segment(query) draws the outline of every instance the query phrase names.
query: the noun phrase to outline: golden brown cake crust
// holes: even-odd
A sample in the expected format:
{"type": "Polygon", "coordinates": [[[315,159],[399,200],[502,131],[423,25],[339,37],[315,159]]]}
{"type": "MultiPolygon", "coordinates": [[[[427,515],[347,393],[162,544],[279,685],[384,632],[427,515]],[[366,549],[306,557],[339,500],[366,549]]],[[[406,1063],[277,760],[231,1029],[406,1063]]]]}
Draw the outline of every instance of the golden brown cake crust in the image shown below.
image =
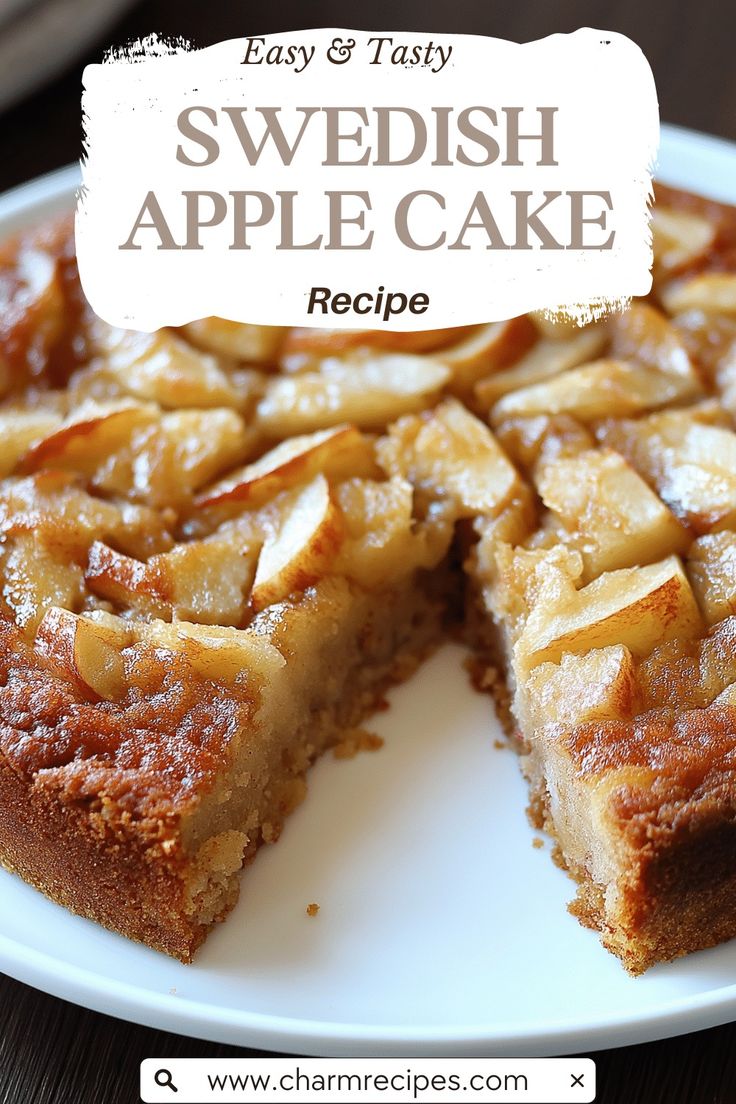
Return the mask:
{"type": "Polygon", "coordinates": [[[210,786],[227,756],[227,748],[235,733],[248,723],[258,699],[257,690],[236,692],[197,679],[184,659],[170,652],[158,654],[152,648],[146,656],[146,690],[133,686],[123,702],[96,702],[67,680],[55,676],[51,667],[24,643],[15,627],[0,620],[0,750],[7,765],[19,777],[32,782],[41,773],[46,787],[54,785],[59,795],[78,802],[113,803],[119,811],[140,821],[176,819],[210,786]]]}
{"type": "Polygon", "coordinates": [[[603,792],[609,833],[620,851],[622,868],[626,871],[615,910],[615,926],[611,926],[612,910],[604,906],[601,889],[582,868],[571,869],[580,883],[579,894],[571,909],[588,926],[600,930],[605,944],[621,957],[629,972],[637,975],[659,961],[666,961],[735,936],[736,926],[736,710],[731,707],[712,707],[679,714],[672,710],[656,710],[631,722],[608,722],[584,725],[556,736],[560,746],[570,757],[580,784],[603,792]]]}
{"type": "Polygon", "coordinates": [[[149,696],[122,703],[91,703],[67,681],[58,678],[28,649],[13,626],[0,622],[0,861],[60,904],[126,935],[188,962],[209,928],[189,921],[186,894],[191,861],[180,839],[180,820],[207,791],[227,757],[228,742],[252,712],[252,703],[211,685],[205,687],[170,653],[163,662],[150,657],[150,672],[157,671],[160,680],[149,696]]]}
{"type": "Polygon", "coordinates": [[[185,920],[182,868],[169,826],[154,819],[132,823],[122,812],[113,824],[81,797],[59,790],[53,780],[38,776],[32,783],[18,775],[4,756],[0,757],[0,860],[7,868],[69,910],[96,921],[117,932],[188,962],[208,929],[194,930],[185,920]]]}

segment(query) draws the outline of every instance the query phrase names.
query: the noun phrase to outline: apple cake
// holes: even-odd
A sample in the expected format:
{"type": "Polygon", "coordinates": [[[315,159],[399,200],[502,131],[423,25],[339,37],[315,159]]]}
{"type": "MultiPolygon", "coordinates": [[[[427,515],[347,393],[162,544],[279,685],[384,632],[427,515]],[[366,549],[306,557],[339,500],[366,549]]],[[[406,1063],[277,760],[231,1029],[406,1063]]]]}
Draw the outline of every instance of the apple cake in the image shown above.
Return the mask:
{"type": "Polygon", "coordinates": [[[238,897],[239,871],[305,795],[305,770],[322,751],[354,735],[393,681],[404,679],[448,631],[465,633],[477,685],[490,688],[531,787],[531,818],[554,837],[557,858],[578,884],[572,910],[632,972],[736,936],[736,213],[723,205],[660,187],[653,215],[654,291],[622,312],[581,327],[540,314],[461,329],[415,333],[261,327],[210,318],[151,334],[114,329],[92,315],[81,294],[68,219],[23,234],[0,253],[0,635],[0,861],[57,903],[186,962],[238,897]]]}

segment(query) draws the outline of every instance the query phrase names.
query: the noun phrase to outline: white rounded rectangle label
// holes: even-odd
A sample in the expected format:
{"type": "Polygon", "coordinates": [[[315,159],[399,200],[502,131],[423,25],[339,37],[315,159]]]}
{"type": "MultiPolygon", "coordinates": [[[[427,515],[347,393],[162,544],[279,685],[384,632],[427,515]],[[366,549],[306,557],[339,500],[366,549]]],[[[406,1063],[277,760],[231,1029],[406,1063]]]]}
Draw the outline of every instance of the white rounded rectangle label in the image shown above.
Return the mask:
{"type": "Polygon", "coordinates": [[[202,50],[165,46],[153,39],[87,67],[83,78],[86,153],[77,222],[77,247],[83,288],[95,312],[112,324],[151,330],[214,314],[243,323],[413,330],[501,320],[535,309],[563,309],[583,320],[649,290],[651,255],[648,203],[659,134],[657,97],[650,68],[639,48],[623,35],[586,29],[522,45],[475,36],[323,29],[224,42],[202,50]]]}

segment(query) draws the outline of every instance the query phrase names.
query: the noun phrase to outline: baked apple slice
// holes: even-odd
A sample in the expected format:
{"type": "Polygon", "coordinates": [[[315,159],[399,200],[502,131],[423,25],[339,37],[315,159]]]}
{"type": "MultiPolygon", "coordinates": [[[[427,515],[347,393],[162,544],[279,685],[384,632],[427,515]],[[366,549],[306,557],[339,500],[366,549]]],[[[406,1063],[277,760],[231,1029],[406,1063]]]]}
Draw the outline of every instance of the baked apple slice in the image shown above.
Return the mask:
{"type": "Polygon", "coordinates": [[[57,428],[29,449],[19,464],[23,471],[29,473],[45,467],[72,470],[89,476],[93,475],[100,463],[112,453],[128,444],[135,430],[155,424],[158,410],[153,405],[142,405],[131,402],[103,403],[87,402],[57,428]]]}
{"type": "Polygon", "coordinates": [[[62,545],[61,554],[54,544],[52,533],[47,541],[43,529],[19,534],[6,542],[2,551],[2,598],[19,628],[28,636],[33,637],[36,628],[48,608],[59,605],[69,608],[81,608],[84,598],[84,583],[82,569],[67,556],[62,545]]]}
{"type": "Polygon", "coordinates": [[[527,316],[520,316],[509,320],[487,324],[475,328],[458,343],[440,351],[436,357],[450,368],[452,373],[451,390],[462,395],[467,394],[477,380],[491,372],[496,372],[521,358],[537,340],[539,332],[527,316]]]}
{"type": "Polygon", "coordinates": [[[239,546],[226,539],[209,538],[177,545],[170,551],[152,556],[145,563],[123,555],[98,540],[91,546],[84,579],[94,594],[119,606],[134,610],[139,616],[181,620],[207,624],[238,625],[244,620],[247,595],[254,577],[259,545],[239,546]]]}
{"type": "Polygon", "coordinates": [[[505,394],[556,376],[591,360],[602,352],[608,340],[604,325],[598,324],[579,329],[564,338],[544,336],[527,352],[511,366],[479,381],[475,386],[474,392],[477,403],[486,411],[505,394]]]}
{"type": "Polygon", "coordinates": [[[331,489],[324,475],[320,474],[295,493],[289,494],[275,504],[271,533],[267,536],[260,554],[251,593],[251,607],[257,611],[282,600],[295,591],[302,591],[324,575],[337,554],[345,536],[345,524],[340,511],[333,500],[331,489]]]}
{"type": "Polygon", "coordinates": [[[23,456],[37,443],[53,434],[62,422],[61,416],[50,410],[7,409],[0,412],[0,479],[12,473],[23,456]]]}
{"type": "Polygon", "coordinates": [[[543,465],[536,476],[537,488],[544,503],[555,516],[583,556],[585,582],[606,571],[650,563],[674,552],[683,552],[688,544],[687,533],[671,512],[622,456],[611,450],[591,450],[569,457],[561,457],[543,465]]]}
{"type": "Polygon", "coordinates": [[[137,641],[182,653],[196,674],[206,680],[232,687],[241,687],[247,693],[252,694],[252,680],[268,681],[285,664],[285,660],[276,647],[261,635],[234,627],[194,624],[182,621],[170,624],[160,621],[135,624],[134,633],[137,641]]]}
{"type": "Polygon", "coordinates": [[[527,708],[526,730],[540,728],[552,721],[565,726],[605,720],[626,720],[635,715],[641,704],[635,662],[630,650],[622,645],[610,645],[579,654],[569,652],[563,655],[558,663],[543,662],[531,671],[524,689],[524,697],[527,708]]]}
{"type": "Polygon", "coordinates": [[[339,425],[335,427],[284,441],[255,461],[233,473],[198,496],[197,505],[205,507],[227,503],[242,503],[254,508],[280,492],[298,483],[308,481],[320,472],[331,478],[344,478],[348,476],[371,475],[376,468],[371,440],[353,425],[339,425]]]}
{"type": "Polygon", "coordinates": [[[445,348],[465,337],[473,327],[463,327],[406,332],[380,330],[319,328],[295,328],[290,330],[282,347],[282,357],[287,368],[292,367],[298,358],[314,358],[338,356],[360,349],[381,350],[393,350],[399,353],[426,353],[445,348]]]}
{"type": "Polygon", "coordinates": [[[268,364],[275,361],[281,344],[287,331],[285,327],[246,324],[215,317],[209,317],[184,325],[181,332],[192,344],[205,351],[229,357],[236,360],[256,364],[268,364]]]}
{"type": "Polygon", "coordinates": [[[113,617],[100,620],[78,615],[64,608],[55,607],[48,610],[38,628],[35,645],[36,651],[69,680],[77,682],[84,690],[103,700],[120,700],[126,689],[124,661],[121,652],[129,643],[130,633],[124,621],[113,617]]]}
{"type": "Polygon", "coordinates": [[[413,489],[407,481],[396,477],[383,482],[356,478],[343,481],[335,490],[335,496],[345,523],[346,535],[334,564],[335,571],[367,587],[377,587],[410,573],[416,566],[421,553],[417,536],[412,530],[413,489]]]}
{"type": "Polygon", "coordinates": [[[248,459],[257,447],[258,435],[235,410],[227,408],[167,411],[151,425],[136,430],[127,446],[117,451],[94,475],[94,485],[106,493],[128,497],[158,508],[184,509],[189,506],[194,493],[220,475],[225,470],[248,459]]]}
{"type": "Polygon", "coordinates": [[[697,534],[736,525],[736,434],[723,426],[709,424],[699,419],[696,412],[678,410],[654,415],[638,420],[606,423],[598,432],[601,440],[626,456],[632,465],[651,483],[673,512],[697,534]]]}
{"type": "Polygon", "coordinates": [[[570,414],[585,423],[609,417],[622,417],[668,405],[673,402],[695,397],[702,392],[701,386],[695,374],[685,375],[662,372],[643,365],[615,359],[602,359],[565,372],[550,379],[507,394],[496,403],[491,412],[491,420],[494,425],[509,418],[541,415],[570,414]]]}
{"type": "Polygon", "coordinates": [[[231,379],[214,356],[197,350],[170,330],[162,329],[151,334],[99,325],[95,328],[97,348],[104,358],[106,369],[123,391],[141,400],[154,402],[164,408],[238,406],[241,398],[231,379]]]}
{"type": "Polygon", "coordinates": [[[611,316],[607,322],[607,329],[611,336],[611,354],[614,358],[632,361],[683,379],[691,383],[696,380],[692,363],[681,336],[668,318],[660,311],[648,303],[634,302],[623,312],[611,316]]]}
{"type": "Polygon", "coordinates": [[[653,208],[651,218],[655,264],[654,268],[655,280],[669,276],[678,270],[687,267],[706,255],[713,244],[715,237],[715,227],[707,218],[693,212],[674,209],[657,203],[653,208]]]}
{"type": "Polygon", "coordinates": [[[578,654],[594,649],[618,644],[626,646],[636,658],[649,654],[656,645],[673,638],[688,639],[703,631],[703,622],[693,593],[678,556],[670,556],[656,564],[607,572],[579,590],[558,586],[555,593],[542,591],[515,646],[515,663],[517,671],[528,671],[545,661],[558,662],[566,652],[578,654]]]}
{"type": "Polygon", "coordinates": [[[521,482],[515,468],[504,454],[489,428],[456,400],[450,398],[435,408],[420,415],[403,418],[390,427],[386,436],[377,442],[376,451],[380,463],[389,474],[401,476],[430,498],[441,498],[452,502],[459,517],[473,517],[480,514],[492,516],[498,513],[521,488],[521,482]]]}
{"type": "Polygon", "coordinates": [[[48,610],[35,639],[37,651],[58,671],[101,699],[114,700],[121,698],[130,685],[146,684],[149,665],[145,649],[151,647],[181,654],[198,677],[233,688],[241,687],[247,693],[251,679],[266,680],[285,665],[285,660],[276,647],[262,636],[235,628],[177,622],[172,624],[157,620],[146,622],[129,621],[101,610],[79,615],[62,608],[48,610]],[[130,648],[128,663],[124,652],[130,648]]]}
{"type": "Polygon", "coordinates": [[[660,293],[665,309],[672,315],[691,310],[698,310],[710,313],[731,316],[736,315],[736,273],[703,273],[692,278],[674,282],[663,289],[660,293]]]}
{"type": "Polygon", "coordinates": [[[712,625],[736,613],[736,533],[725,531],[702,536],[691,545],[687,560],[687,570],[690,581],[704,617],[708,624],[712,625]]]}
{"type": "Polygon", "coordinates": [[[256,411],[256,424],[266,436],[277,438],[310,432],[348,422],[365,429],[380,428],[404,414],[418,410],[430,403],[450,378],[450,369],[439,360],[428,357],[388,354],[324,362],[320,372],[270,379],[256,411]]]}

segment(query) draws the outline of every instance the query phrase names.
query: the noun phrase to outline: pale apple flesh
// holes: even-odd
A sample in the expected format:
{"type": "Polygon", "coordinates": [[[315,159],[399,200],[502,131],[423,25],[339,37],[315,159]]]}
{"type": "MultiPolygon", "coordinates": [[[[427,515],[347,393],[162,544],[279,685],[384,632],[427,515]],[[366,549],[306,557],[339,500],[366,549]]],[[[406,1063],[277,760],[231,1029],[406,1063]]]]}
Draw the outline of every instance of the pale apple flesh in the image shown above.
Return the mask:
{"type": "Polygon", "coordinates": [[[349,422],[363,429],[380,429],[403,414],[424,409],[450,379],[451,370],[438,359],[402,354],[376,354],[368,357],[324,362],[319,372],[277,377],[267,383],[264,394],[256,409],[255,425],[267,436],[282,437],[312,432],[349,422]]]}
{"type": "Polygon", "coordinates": [[[584,563],[584,580],[589,581],[605,571],[651,563],[672,552],[683,553],[689,543],[687,533],[668,508],[619,454],[611,450],[584,450],[574,456],[555,459],[544,465],[537,474],[536,483],[543,502],[558,519],[568,539],[581,551],[584,563]]]}
{"type": "Polygon", "coordinates": [[[380,463],[390,474],[401,476],[430,497],[449,500],[454,505],[458,518],[498,514],[522,486],[517,471],[503,452],[487,425],[471,414],[457,400],[446,400],[433,410],[424,414],[399,420],[377,444],[377,455],[380,463]]]}
{"type": "Polygon", "coordinates": [[[276,519],[272,533],[265,540],[259,558],[250,598],[251,607],[257,611],[282,600],[295,591],[303,591],[325,573],[336,556],[345,536],[345,526],[327,480],[320,474],[283,504],[276,519]]]}
{"type": "Polygon", "coordinates": [[[617,644],[625,645],[634,656],[645,656],[659,643],[676,638],[693,638],[703,631],[702,617],[679,558],[671,556],[656,564],[607,572],[579,590],[570,586],[567,593],[558,593],[551,603],[541,602],[533,609],[515,646],[515,661],[520,670],[529,670],[545,661],[558,662],[566,652],[577,653],[617,644]]]}
{"type": "Polygon", "coordinates": [[[551,379],[519,389],[504,396],[491,409],[491,422],[495,424],[512,417],[546,414],[571,414],[586,423],[609,417],[622,417],[666,406],[671,403],[695,397],[701,393],[702,387],[695,374],[685,375],[666,372],[627,361],[608,358],[590,363],[555,376],[551,379]]]}
{"type": "Polygon", "coordinates": [[[104,700],[119,700],[140,677],[140,659],[136,650],[136,645],[147,645],[183,654],[196,676],[234,687],[245,684],[254,672],[261,678],[266,678],[284,666],[284,658],[271,643],[249,631],[219,626],[206,626],[184,622],[171,624],[155,620],[148,622],[131,622],[102,611],[81,615],[56,607],[47,611],[37,633],[35,646],[39,654],[87,691],[104,700]]]}
{"type": "Polygon", "coordinates": [[[621,452],[640,473],[653,485],[664,502],[697,534],[736,526],[736,433],[720,425],[713,425],[689,416],[686,412],[674,411],[650,416],[641,420],[606,423],[598,430],[601,440],[621,452]]]}
{"type": "Polygon", "coordinates": [[[565,337],[555,336],[544,336],[523,356],[501,371],[497,371],[476,383],[474,390],[476,401],[486,411],[504,395],[524,387],[539,383],[588,362],[603,352],[608,338],[604,325],[589,325],[565,337]]]}
{"type": "Polygon", "coordinates": [[[277,493],[300,482],[306,482],[321,472],[330,479],[368,474],[375,470],[371,440],[354,426],[343,425],[285,440],[253,462],[201,493],[197,499],[197,505],[205,507],[231,502],[256,506],[266,501],[277,493]]]}
{"type": "Polygon", "coordinates": [[[711,626],[736,613],[736,532],[724,531],[703,536],[692,544],[687,559],[688,576],[706,622],[711,626]]]}
{"type": "Polygon", "coordinates": [[[209,317],[189,323],[182,328],[183,335],[196,346],[206,351],[250,363],[267,364],[274,362],[287,331],[285,327],[255,325],[235,322],[215,317],[209,317]]]}

